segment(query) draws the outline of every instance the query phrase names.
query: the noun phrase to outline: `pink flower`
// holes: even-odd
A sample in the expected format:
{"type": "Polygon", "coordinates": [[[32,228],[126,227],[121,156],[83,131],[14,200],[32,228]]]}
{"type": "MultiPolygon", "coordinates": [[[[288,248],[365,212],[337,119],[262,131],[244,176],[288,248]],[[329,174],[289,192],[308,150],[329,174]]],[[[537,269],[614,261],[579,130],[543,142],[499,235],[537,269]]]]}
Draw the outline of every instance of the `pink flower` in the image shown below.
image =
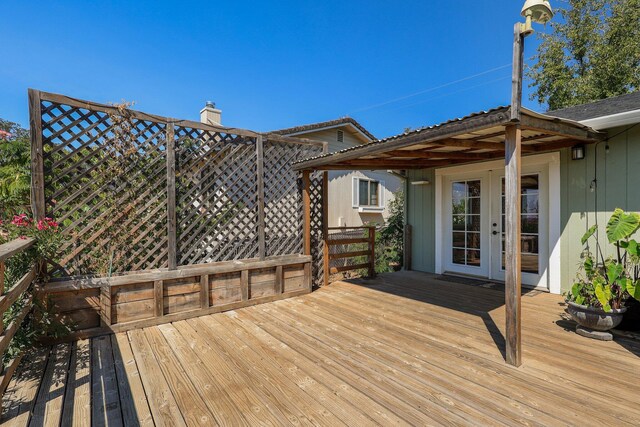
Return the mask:
{"type": "Polygon", "coordinates": [[[32,221],[30,218],[28,218],[26,214],[19,214],[21,215],[16,215],[14,216],[12,222],[11,220],[11,224],[16,226],[19,227],[26,227],[30,225],[32,221]]]}
{"type": "Polygon", "coordinates": [[[42,220],[39,220],[37,224],[37,228],[40,232],[41,231],[45,229],[48,228],[48,223],[42,220]]]}
{"type": "Polygon", "coordinates": [[[2,130],[0,130],[0,139],[7,139],[11,137],[11,134],[9,132],[2,130]]]}

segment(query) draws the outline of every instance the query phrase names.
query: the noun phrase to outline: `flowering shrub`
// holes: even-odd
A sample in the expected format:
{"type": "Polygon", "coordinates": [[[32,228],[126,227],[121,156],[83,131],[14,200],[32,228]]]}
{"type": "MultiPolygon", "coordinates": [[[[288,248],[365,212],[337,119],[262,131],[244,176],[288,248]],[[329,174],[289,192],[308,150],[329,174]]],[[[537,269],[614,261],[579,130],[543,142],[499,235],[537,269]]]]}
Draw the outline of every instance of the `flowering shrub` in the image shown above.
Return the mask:
{"type": "Polygon", "coordinates": [[[62,233],[60,233],[59,224],[51,218],[44,218],[43,220],[35,221],[25,214],[13,215],[13,219],[4,223],[0,220],[0,243],[7,242],[16,239],[24,239],[31,238],[35,239],[35,252],[32,257],[48,260],[54,259],[59,248],[63,238],[62,233]]]}
{"type": "MultiPolygon", "coordinates": [[[[0,244],[17,239],[25,239],[32,238],[36,241],[31,248],[12,256],[6,260],[5,281],[5,291],[14,286],[32,267],[36,263],[42,260],[50,260],[55,261],[63,236],[59,228],[59,224],[51,218],[46,218],[36,221],[25,214],[14,215],[12,219],[0,222],[0,244]]],[[[68,328],[62,326],[45,307],[40,301],[34,298],[34,307],[14,336],[4,356],[3,363],[7,363],[24,349],[32,346],[37,339],[43,336],[59,336],[68,332],[68,328]]],[[[30,289],[21,296],[3,315],[2,319],[5,325],[9,324],[22,310],[33,289],[30,289]]],[[[44,280],[44,272],[39,270],[38,275],[39,280],[44,280]]]]}

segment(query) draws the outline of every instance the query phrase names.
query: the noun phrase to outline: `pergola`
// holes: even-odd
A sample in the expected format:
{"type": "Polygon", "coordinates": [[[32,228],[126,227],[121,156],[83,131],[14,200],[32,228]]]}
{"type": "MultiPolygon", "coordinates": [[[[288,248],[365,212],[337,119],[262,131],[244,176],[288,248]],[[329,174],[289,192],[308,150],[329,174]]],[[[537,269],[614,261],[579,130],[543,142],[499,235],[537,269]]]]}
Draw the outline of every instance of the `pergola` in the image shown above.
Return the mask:
{"type": "MultiPolygon", "coordinates": [[[[333,170],[403,170],[441,167],[479,162],[505,158],[506,247],[505,274],[506,344],[506,358],[508,363],[517,366],[521,365],[521,284],[520,209],[521,199],[520,176],[522,156],[554,151],[564,148],[601,141],[607,136],[577,122],[544,115],[522,108],[515,112],[508,105],[416,130],[349,149],[304,160],[293,165],[295,169],[303,172],[305,200],[310,193],[310,172],[333,170]]],[[[305,202],[305,216],[309,224],[310,210],[305,202]]],[[[310,248],[310,236],[305,235],[305,248],[310,248]]],[[[323,224],[326,224],[327,207],[323,211],[323,224]]],[[[326,189],[326,172],[324,177],[326,189]]]]}

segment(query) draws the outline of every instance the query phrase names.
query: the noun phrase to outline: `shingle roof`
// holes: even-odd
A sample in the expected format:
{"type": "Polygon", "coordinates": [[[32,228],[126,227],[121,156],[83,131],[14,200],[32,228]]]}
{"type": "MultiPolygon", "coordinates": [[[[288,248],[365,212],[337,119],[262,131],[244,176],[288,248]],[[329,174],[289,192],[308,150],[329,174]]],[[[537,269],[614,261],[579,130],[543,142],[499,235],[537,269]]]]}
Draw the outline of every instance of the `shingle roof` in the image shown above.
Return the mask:
{"type": "Polygon", "coordinates": [[[566,108],[547,112],[546,114],[555,117],[579,121],[612,115],[640,109],[640,91],[632,93],[610,98],[586,104],[566,108]]]}
{"type": "Polygon", "coordinates": [[[328,127],[332,127],[344,124],[350,124],[354,126],[371,140],[376,140],[376,137],[354,119],[349,117],[346,117],[329,121],[315,123],[293,127],[272,131],[274,133],[284,135],[290,135],[302,132],[317,130],[328,127]]]}

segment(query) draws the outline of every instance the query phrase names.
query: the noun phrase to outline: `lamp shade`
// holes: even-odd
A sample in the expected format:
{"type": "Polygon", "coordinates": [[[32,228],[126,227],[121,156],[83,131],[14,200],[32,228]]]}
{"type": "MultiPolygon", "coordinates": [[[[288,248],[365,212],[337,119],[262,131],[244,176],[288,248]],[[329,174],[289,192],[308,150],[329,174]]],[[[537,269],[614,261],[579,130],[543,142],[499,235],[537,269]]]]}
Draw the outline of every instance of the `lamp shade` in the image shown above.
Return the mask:
{"type": "Polygon", "coordinates": [[[524,17],[530,16],[533,21],[540,24],[544,24],[548,22],[553,16],[553,12],[549,0],[526,0],[521,13],[524,17]]]}

